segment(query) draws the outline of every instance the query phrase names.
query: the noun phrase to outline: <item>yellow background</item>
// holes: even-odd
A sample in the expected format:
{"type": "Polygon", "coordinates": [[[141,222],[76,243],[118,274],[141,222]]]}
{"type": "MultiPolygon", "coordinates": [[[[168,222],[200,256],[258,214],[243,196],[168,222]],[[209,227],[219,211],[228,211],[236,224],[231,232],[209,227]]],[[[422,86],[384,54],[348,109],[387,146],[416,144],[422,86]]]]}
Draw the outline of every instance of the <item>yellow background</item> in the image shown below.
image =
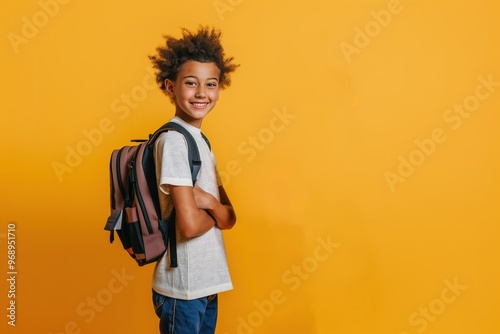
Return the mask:
{"type": "Polygon", "coordinates": [[[2,276],[7,277],[7,224],[15,221],[17,246],[16,327],[7,326],[8,286],[4,277],[0,286],[1,333],[156,333],[158,324],[151,305],[150,282],[152,266],[138,268],[117,243],[110,245],[103,227],[109,211],[108,161],[111,150],[126,145],[131,138],[143,137],[170,118],[174,110],[166,97],[152,85],[148,56],[163,41],[162,34],[180,35],[180,27],[195,28],[201,23],[222,28],[225,51],[241,64],[215,110],[202,125],[211,141],[239,219],[235,229],[224,233],[235,290],[221,294],[218,333],[343,333],[389,334],[438,333],[499,334],[499,204],[500,32],[498,1],[361,0],[239,1],[78,1],[33,0],[4,2],[1,12],[2,87],[0,140],[2,144],[0,232],[2,276]],[[78,149],[86,154],[68,166],[68,150],[78,149]],[[452,108],[466,103],[471,110],[459,118],[452,108]],[[58,177],[53,165],[67,167],[58,177]],[[85,134],[94,134],[92,146],[85,134]]]}

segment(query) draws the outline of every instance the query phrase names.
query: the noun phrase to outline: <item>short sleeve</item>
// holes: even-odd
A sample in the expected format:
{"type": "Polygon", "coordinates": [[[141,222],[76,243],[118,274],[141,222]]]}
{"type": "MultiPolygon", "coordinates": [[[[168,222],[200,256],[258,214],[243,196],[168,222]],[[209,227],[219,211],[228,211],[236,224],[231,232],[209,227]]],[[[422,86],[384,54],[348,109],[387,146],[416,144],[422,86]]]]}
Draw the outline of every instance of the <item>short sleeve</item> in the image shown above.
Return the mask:
{"type": "Polygon", "coordinates": [[[157,177],[160,190],[166,194],[169,194],[169,185],[180,186],[192,186],[191,174],[189,165],[187,143],[183,135],[175,131],[170,131],[159,136],[155,143],[155,148],[154,152],[157,177]]]}
{"type": "Polygon", "coordinates": [[[219,187],[223,185],[222,180],[219,173],[217,169],[216,170],[216,174],[217,186],[219,187]]]}
{"type": "Polygon", "coordinates": [[[210,151],[211,157],[215,170],[215,174],[217,185],[217,187],[219,187],[223,185],[223,183],[219,172],[217,166],[215,156],[212,151],[210,151]]]}

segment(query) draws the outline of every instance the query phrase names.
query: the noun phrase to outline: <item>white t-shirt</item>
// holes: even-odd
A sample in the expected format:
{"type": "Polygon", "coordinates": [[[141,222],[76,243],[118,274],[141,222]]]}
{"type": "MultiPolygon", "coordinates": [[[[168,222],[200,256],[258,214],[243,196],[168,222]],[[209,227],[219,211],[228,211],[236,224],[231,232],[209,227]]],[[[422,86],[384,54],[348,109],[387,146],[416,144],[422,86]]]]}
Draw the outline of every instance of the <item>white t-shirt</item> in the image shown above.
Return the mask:
{"type": "MultiPolygon", "coordinates": [[[[178,268],[170,268],[169,251],[157,262],[153,275],[153,288],[156,292],[172,298],[190,300],[233,289],[226,258],[224,244],[221,229],[214,227],[199,237],[188,239],[182,237],[177,228],[176,232],[178,268]]],[[[168,217],[173,207],[173,202],[169,192],[169,185],[184,186],[192,186],[191,173],[189,165],[186,141],[181,133],[170,131],[160,135],[155,144],[155,158],[157,179],[159,187],[160,201],[163,218],[168,217]]],[[[221,183],[216,167],[214,155],[201,135],[200,129],[190,125],[178,117],[174,117],[171,121],[178,123],[188,130],[196,140],[202,162],[196,185],[220,200],[218,188],[221,183]]]]}

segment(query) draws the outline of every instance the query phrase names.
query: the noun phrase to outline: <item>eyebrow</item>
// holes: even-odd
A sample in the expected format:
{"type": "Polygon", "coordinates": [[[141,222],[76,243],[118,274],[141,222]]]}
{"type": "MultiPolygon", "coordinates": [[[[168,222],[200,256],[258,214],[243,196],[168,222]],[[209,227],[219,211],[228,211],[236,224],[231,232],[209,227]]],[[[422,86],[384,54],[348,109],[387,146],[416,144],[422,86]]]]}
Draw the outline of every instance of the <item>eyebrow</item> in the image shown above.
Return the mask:
{"type": "MultiPolygon", "coordinates": [[[[193,75],[186,75],[188,76],[183,77],[183,79],[190,78],[200,79],[197,76],[193,75]]],[[[219,81],[219,79],[215,77],[211,78],[207,78],[207,80],[214,80],[219,81]]]]}

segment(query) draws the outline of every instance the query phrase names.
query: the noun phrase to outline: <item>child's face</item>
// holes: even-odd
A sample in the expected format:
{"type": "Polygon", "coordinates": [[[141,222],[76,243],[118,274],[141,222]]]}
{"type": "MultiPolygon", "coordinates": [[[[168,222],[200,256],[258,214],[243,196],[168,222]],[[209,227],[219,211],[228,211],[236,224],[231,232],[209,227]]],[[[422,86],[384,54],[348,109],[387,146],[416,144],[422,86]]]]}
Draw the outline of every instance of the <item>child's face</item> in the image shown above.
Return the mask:
{"type": "Polygon", "coordinates": [[[181,65],[176,81],[165,80],[167,94],[174,99],[176,107],[176,115],[188,123],[199,128],[204,117],[214,108],[219,96],[220,89],[219,84],[220,71],[214,62],[209,62],[205,63],[194,61],[188,61],[181,65]]]}

